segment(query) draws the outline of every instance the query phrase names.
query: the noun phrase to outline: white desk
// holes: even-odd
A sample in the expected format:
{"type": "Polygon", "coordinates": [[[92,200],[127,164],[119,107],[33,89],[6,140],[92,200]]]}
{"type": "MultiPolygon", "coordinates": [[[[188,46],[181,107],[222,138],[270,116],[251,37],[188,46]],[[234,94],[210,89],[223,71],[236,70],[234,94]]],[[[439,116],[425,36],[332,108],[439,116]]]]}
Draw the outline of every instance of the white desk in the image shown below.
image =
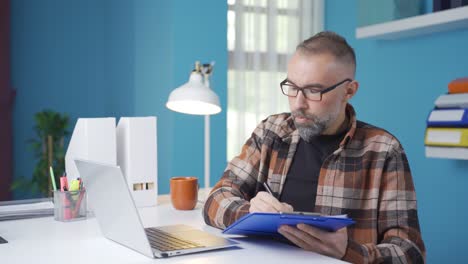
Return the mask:
{"type": "MultiPolygon", "coordinates": [[[[202,263],[253,263],[257,264],[284,263],[343,263],[341,261],[310,252],[285,244],[274,241],[264,240],[253,240],[249,238],[234,239],[240,243],[238,249],[229,249],[179,256],[163,259],[151,259],[139,253],[111,241],[102,236],[95,217],[80,221],[65,223],[55,221],[52,217],[0,222],[0,235],[7,240],[8,244],[0,244],[0,263],[4,264],[15,263],[58,263],[62,264],[77,263],[185,263],[193,264],[202,263]]],[[[206,225],[203,220],[200,206],[191,211],[176,211],[170,204],[166,203],[158,206],[140,209],[140,214],[145,227],[176,224],[187,224],[204,230],[214,234],[220,235],[221,231],[206,225]]]]}

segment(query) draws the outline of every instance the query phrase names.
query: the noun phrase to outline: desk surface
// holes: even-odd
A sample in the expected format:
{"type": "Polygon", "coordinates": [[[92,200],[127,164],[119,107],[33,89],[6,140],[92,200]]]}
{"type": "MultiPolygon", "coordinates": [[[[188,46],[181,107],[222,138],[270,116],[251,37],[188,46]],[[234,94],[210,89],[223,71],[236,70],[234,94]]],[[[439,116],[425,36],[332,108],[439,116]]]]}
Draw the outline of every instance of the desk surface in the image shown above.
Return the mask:
{"type": "MultiPolygon", "coordinates": [[[[58,263],[62,264],[77,263],[185,263],[193,264],[202,263],[251,263],[296,263],[344,263],[340,261],[285,244],[265,239],[235,238],[234,240],[240,242],[239,248],[227,249],[173,257],[164,259],[151,259],[141,254],[109,240],[102,236],[95,217],[80,221],[65,223],[55,221],[52,217],[0,222],[0,235],[8,240],[8,244],[0,244],[0,263],[58,263]]],[[[221,231],[205,224],[202,217],[200,204],[195,210],[187,211],[177,211],[163,198],[164,203],[158,206],[138,209],[145,227],[178,224],[187,224],[217,235],[221,235],[221,231]]]]}

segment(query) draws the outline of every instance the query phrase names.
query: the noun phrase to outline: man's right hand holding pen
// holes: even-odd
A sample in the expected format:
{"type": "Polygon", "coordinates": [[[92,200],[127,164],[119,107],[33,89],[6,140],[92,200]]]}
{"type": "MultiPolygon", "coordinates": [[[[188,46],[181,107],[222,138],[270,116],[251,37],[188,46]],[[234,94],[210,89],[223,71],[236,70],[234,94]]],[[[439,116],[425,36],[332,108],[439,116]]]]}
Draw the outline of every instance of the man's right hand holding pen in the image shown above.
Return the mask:
{"type": "MultiPolygon", "coordinates": [[[[348,243],[347,228],[343,228],[335,232],[324,231],[318,228],[305,224],[299,224],[295,226],[282,225],[278,230],[278,232],[290,241],[303,249],[334,257],[340,259],[345,255],[348,243]]],[[[266,192],[258,192],[256,196],[251,199],[249,212],[269,212],[273,213],[282,212],[293,213],[293,207],[289,204],[280,202],[275,196],[271,189],[265,181],[263,184],[266,192]]]]}
{"type": "Polygon", "coordinates": [[[263,184],[267,192],[258,192],[256,196],[250,200],[250,206],[249,213],[258,212],[268,212],[272,213],[283,212],[294,212],[293,208],[290,204],[280,202],[274,195],[269,187],[266,182],[263,184]]]}

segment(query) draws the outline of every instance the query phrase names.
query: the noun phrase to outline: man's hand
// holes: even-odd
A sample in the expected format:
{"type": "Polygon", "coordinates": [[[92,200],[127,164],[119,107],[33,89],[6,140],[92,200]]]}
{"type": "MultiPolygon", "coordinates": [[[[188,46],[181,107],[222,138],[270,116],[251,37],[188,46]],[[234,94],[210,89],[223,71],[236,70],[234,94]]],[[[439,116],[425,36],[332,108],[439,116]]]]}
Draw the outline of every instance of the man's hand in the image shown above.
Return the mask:
{"type": "Polygon", "coordinates": [[[347,229],[343,228],[334,232],[330,232],[322,230],[306,224],[298,224],[297,227],[284,225],[279,228],[278,232],[295,244],[303,249],[340,259],[345,255],[348,242],[347,229]]]}
{"type": "Polygon", "coordinates": [[[272,213],[281,212],[293,212],[293,207],[290,205],[286,203],[282,203],[275,198],[273,196],[266,192],[258,192],[256,196],[250,200],[250,207],[249,211],[250,213],[257,212],[268,212],[272,213]]]}

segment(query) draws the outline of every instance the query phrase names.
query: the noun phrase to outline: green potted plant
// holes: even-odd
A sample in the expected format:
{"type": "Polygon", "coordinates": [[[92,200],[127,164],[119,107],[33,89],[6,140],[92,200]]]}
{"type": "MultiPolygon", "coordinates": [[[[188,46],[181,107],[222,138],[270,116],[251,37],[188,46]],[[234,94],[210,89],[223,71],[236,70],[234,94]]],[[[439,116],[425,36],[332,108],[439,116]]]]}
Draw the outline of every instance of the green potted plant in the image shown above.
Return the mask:
{"type": "Polygon", "coordinates": [[[28,140],[29,144],[34,154],[36,165],[31,178],[20,177],[13,182],[11,190],[20,190],[25,191],[45,197],[51,196],[52,184],[49,172],[49,167],[53,166],[56,184],[58,178],[65,170],[65,152],[64,143],[65,139],[69,134],[68,128],[69,124],[69,119],[68,115],[55,112],[51,110],[44,110],[44,111],[36,113],[34,118],[35,122],[34,130],[35,132],[35,138],[28,140]]]}

